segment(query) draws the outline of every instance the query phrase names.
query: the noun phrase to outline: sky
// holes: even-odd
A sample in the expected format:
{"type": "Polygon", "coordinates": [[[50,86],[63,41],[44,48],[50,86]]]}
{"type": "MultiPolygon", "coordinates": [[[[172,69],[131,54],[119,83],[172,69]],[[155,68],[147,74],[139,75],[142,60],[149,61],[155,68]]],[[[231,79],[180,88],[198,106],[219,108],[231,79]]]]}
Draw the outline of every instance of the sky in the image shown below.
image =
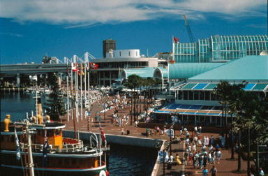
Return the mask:
{"type": "Polygon", "coordinates": [[[140,49],[142,54],[152,56],[159,52],[171,52],[172,48],[172,37],[174,36],[180,39],[180,42],[189,42],[189,38],[182,15],[186,15],[191,29],[195,39],[209,38],[212,35],[267,35],[267,4],[268,0],[55,0],[0,0],[0,64],[14,64],[30,62],[41,63],[44,55],[58,58],[62,61],[64,56],[70,58],[74,55],[82,57],[85,52],[88,52],[97,58],[102,58],[102,41],[106,39],[111,39],[116,40],[117,49],[140,49]]]}

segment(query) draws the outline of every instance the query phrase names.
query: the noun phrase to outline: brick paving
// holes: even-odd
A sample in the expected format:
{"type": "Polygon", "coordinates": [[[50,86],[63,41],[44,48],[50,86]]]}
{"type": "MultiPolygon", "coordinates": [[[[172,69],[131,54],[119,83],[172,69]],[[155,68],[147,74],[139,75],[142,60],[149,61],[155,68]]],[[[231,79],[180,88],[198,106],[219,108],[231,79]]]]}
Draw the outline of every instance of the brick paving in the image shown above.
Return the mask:
{"type": "MultiPolygon", "coordinates": [[[[99,125],[102,127],[106,134],[118,135],[122,135],[122,127],[116,126],[112,124],[112,115],[115,109],[111,109],[105,112],[105,121],[104,118],[104,113],[100,113],[102,109],[101,104],[105,101],[107,101],[107,98],[98,101],[93,104],[91,111],[91,118],[95,117],[96,115],[100,115],[102,119],[100,123],[91,121],[86,118],[77,122],[76,123],[77,130],[82,131],[88,131],[98,133],[100,132],[99,125]]],[[[215,164],[218,171],[217,176],[243,176],[247,175],[246,172],[246,161],[242,161],[241,173],[236,173],[237,164],[237,160],[229,160],[231,154],[229,150],[223,149],[222,152],[222,158],[219,164],[215,164]]],[[[202,175],[201,169],[194,169],[192,165],[182,166],[184,165],[175,165],[170,169],[165,168],[165,175],[181,175],[182,168],[185,167],[185,175],[202,175]]],[[[135,127],[133,122],[131,126],[129,122],[124,128],[124,131],[129,130],[130,132],[129,136],[141,137],[145,138],[144,134],[146,129],[144,128],[135,127]]],[[[178,153],[181,159],[184,151],[183,145],[183,141],[178,144],[172,144],[172,154],[175,158],[176,153],[178,153]]],[[[74,124],[73,120],[67,121],[65,116],[62,121],[66,124],[66,130],[74,130],[74,124]]],[[[128,106],[123,109],[119,109],[118,112],[119,116],[128,115],[130,116],[130,107],[128,106]]],[[[160,139],[164,140],[169,141],[169,137],[165,135],[154,134],[149,136],[148,138],[160,139]]],[[[163,164],[158,164],[159,168],[157,174],[159,176],[163,175],[163,164]]],[[[201,133],[201,137],[214,135],[216,138],[218,134],[214,133],[201,133]]],[[[213,165],[207,165],[208,171],[213,165]]],[[[109,97],[110,101],[113,97],[109,97]]],[[[234,156],[237,158],[237,155],[234,156]]],[[[178,135],[177,133],[174,135],[178,135]]]]}

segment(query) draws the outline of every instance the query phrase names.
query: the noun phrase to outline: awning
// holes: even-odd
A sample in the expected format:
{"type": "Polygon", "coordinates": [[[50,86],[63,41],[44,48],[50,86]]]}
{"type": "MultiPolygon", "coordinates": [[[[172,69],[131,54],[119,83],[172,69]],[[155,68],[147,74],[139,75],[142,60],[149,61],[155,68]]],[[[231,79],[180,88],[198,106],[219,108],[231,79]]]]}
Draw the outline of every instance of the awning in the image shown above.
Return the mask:
{"type": "MultiPolygon", "coordinates": [[[[212,106],[192,105],[178,104],[177,104],[170,104],[158,110],[154,111],[154,113],[170,114],[170,113],[174,114],[183,115],[188,115],[205,116],[222,116],[222,112],[221,110],[213,109],[216,107],[212,106]],[[203,109],[204,108],[206,109],[203,109]]],[[[226,115],[229,116],[231,115],[226,115]]]]}

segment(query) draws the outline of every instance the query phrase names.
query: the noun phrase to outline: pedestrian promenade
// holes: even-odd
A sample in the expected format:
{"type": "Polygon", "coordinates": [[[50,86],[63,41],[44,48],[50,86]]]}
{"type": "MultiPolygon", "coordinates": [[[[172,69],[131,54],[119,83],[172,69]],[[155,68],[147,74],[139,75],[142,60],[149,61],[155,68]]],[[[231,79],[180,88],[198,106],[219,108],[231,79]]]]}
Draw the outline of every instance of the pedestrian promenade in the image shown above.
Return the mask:
{"type": "MultiPolygon", "coordinates": [[[[127,137],[129,136],[153,138],[154,139],[160,139],[166,141],[163,147],[166,147],[168,153],[170,153],[170,148],[168,144],[170,138],[165,134],[152,133],[152,134],[146,137],[146,128],[135,127],[135,122],[131,126],[129,121],[127,125],[121,127],[112,123],[114,109],[107,110],[105,113],[100,113],[104,108],[100,105],[108,99],[103,99],[94,103],[91,109],[91,113],[90,117],[84,118],[83,120],[79,119],[79,121],[75,122],[77,130],[82,131],[86,131],[98,133],[100,132],[99,127],[102,127],[106,134],[117,135],[123,135],[127,137]],[[98,115],[101,117],[101,121],[97,121],[93,118],[98,115]],[[126,132],[129,131],[129,134],[126,132]]],[[[222,153],[222,157],[219,163],[215,163],[217,170],[217,176],[246,176],[246,161],[242,161],[241,173],[235,172],[237,168],[237,157],[235,154],[235,160],[230,160],[231,154],[229,150],[225,149],[221,149],[222,153]]],[[[167,175],[190,175],[202,175],[202,169],[194,168],[193,163],[188,163],[188,165],[183,164],[179,165],[174,164],[170,167],[165,162],[165,169],[163,163],[155,162],[158,166],[157,171],[153,173],[158,176],[167,175]]],[[[184,151],[185,153],[185,141],[183,140],[180,142],[176,142],[171,144],[171,152],[174,158],[178,154],[180,159],[183,161],[184,151]]],[[[118,109],[118,116],[130,115],[130,106],[126,106],[122,109],[118,109]]],[[[72,120],[66,121],[66,117],[62,120],[65,123],[68,130],[74,130],[74,121],[72,120]]],[[[201,133],[199,138],[203,138],[203,136],[209,136],[214,135],[215,139],[220,134],[212,133],[201,133]]],[[[180,136],[179,132],[180,131],[176,131],[174,136],[179,136],[181,139],[185,136],[180,136]]],[[[213,164],[208,164],[206,169],[210,170],[213,164]]],[[[109,97],[110,100],[114,97],[109,97]]],[[[153,131],[155,129],[150,129],[153,131]]]]}

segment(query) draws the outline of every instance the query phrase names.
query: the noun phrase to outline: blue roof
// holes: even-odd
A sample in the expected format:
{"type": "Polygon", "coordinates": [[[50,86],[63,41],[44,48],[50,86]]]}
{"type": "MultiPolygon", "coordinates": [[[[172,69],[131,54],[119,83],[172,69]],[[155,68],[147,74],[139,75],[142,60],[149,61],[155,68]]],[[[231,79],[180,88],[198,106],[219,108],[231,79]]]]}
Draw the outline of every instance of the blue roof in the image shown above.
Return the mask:
{"type": "Polygon", "coordinates": [[[196,75],[200,74],[218,67],[224,65],[224,63],[175,63],[173,64],[169,64],[169,74],[170,74],[169,78],[172,79],[178,79],[189,78],[196,75]]]}
{"type": "Polygon", "coordinates": [[[153,67],[146,67],[144,68],[127,69],[122,70],[125,72],[126,76],[127,79],[128,77],[129,76],[134,74],[139,76],[143,78],[153,77],[154,71],[157,68],[153,67]]]}
{"type": "Polygon", "coordinates": [[[248,81],[257,80],[268,81],[268,56],[266,55],[264,56],[247,56],[237,60],[231,61],[221,66],[209,71],[205,72],[193,77],[189,78],[190,81],[204,81],[202,80],[211,81],[221,81],[219,80],[233,81],[237,80],[238,81],[244,81],[242,80],[248,81]]]}

